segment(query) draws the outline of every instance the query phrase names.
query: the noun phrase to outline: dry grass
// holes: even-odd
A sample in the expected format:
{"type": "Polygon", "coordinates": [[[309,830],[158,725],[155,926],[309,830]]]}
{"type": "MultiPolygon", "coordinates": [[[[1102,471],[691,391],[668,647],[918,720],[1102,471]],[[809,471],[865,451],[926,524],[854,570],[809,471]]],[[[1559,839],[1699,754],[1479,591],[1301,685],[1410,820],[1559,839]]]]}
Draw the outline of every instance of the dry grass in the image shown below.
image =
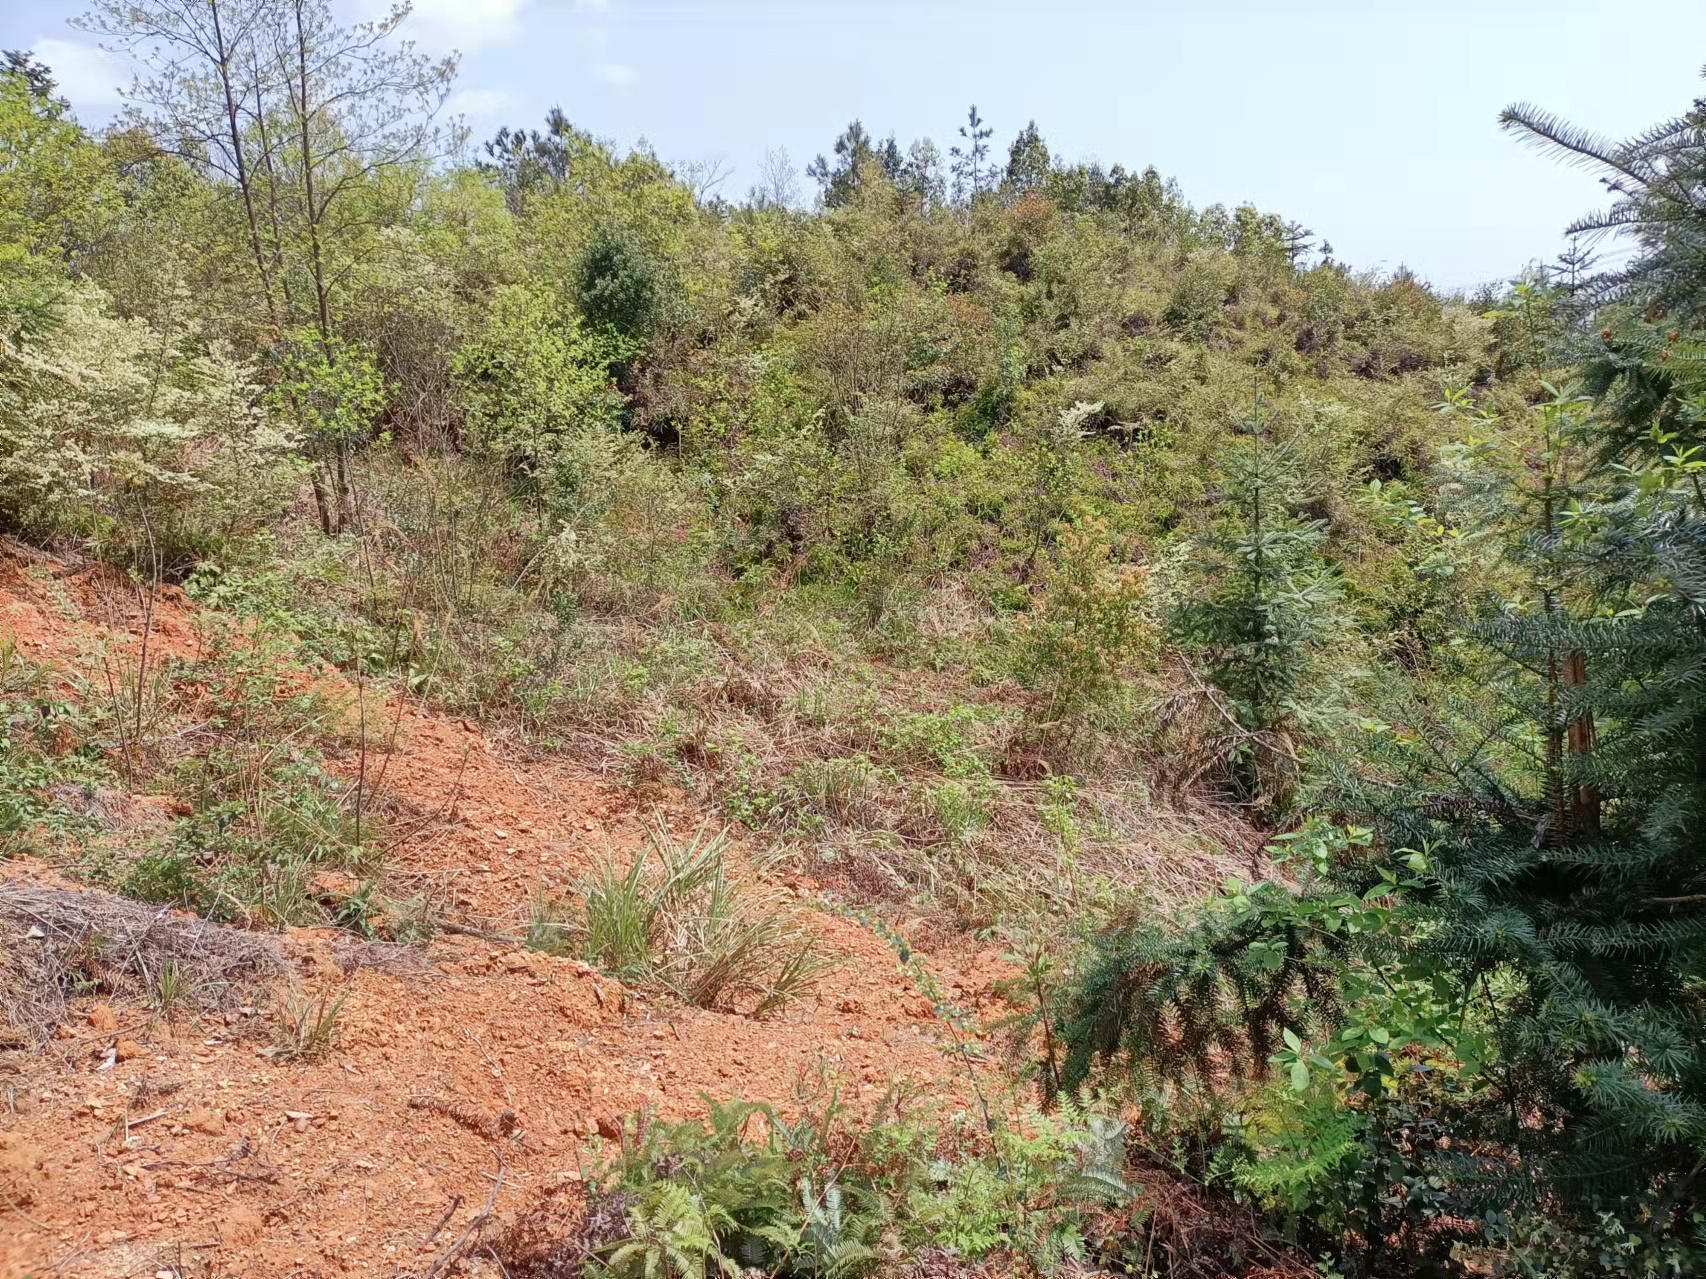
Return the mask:
{"type": "Polygon", "coordinates": [[[0,885],[0,937],[4,938],[0,972],[0,1014],[34,1044],[45,1041],[72,995],[100,990],[160,999],[163,981],[174,1002],[229,1008],[260,983],[283,976],[289,969],[278,939],[206,921],[97,890],[72,890],[10,882],[0,885]]]}
{"type": "MultiPolygon", "coordinates": [[[[634,741],[646,740],[647,781],[663,769],[777,846],[809,847],[813,874],[860,899],[940,908],[965,925],[1007,915],[1076,912],[1090,901],[1135,895],[1163,914],[1199,901],[1230,876],[1259,874],[1264,836],[1237,811],[1199,797],[1190,786],[1157,794],[1139,778],[1173,776],[1175,761],[1145,758],[1126,736],[1089,729],[1079,736],[1071,783],[1056,782],[1048,760],[1028,742],[1024,693],[1008,683],[974,686],[964,672],[922,673],[855,661],[843,645],[798,629],[785,635],[715,628],[717,665],[665,688],[616,694],[566,735],[570,750],[593,765],[639,782],[634,741]],[[952,758],[937,757],[907,729],[912,721],[949,718],[965,714],[965,747],[952,758]],[[1061,785],[1070,785],[1070,838],[1049,805],[1061,785]]],[[[606,621],[613,649],[642,651],[647,630],[606,621]]]]}

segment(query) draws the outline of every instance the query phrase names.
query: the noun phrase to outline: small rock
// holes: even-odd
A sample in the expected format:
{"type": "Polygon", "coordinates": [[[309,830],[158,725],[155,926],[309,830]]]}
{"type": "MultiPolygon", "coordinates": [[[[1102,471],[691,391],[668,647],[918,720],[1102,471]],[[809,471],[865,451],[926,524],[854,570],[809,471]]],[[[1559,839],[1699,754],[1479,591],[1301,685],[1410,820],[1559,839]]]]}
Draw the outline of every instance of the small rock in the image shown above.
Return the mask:
{"type": "Polygon", "coordinates": [[[186,1128],[204,1134],[217,1136],[225,1134],[226,1126],[223,1114],[217,1110],[204,1109],[193,1112],[184,1119],[183,1123],[186,1128]]]}
{"type": "Polygon", "coordinates": [[[118,1025],[118,1017],[109,1004],[101,1003],[94,1006],[88,1014],[89,1025],[94,1029],[100,1031],[111,1031],[118,1025]]]}
{"type": "Polygon", "coordinates": [[[128,1061],[148,1054],[148,1050],[134,1039],[122,1038],[116,1041],[114,1048],[117,1061],[128,1061]]]}

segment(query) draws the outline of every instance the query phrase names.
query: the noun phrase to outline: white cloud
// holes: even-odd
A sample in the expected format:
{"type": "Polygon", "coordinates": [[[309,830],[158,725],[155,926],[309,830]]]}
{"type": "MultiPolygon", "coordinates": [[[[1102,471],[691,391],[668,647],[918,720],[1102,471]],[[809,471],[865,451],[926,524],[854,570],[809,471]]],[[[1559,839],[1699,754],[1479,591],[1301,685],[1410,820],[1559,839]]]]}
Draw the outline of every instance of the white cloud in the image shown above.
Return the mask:
{"type": "Polygon", "coordinates": [[[573,8],[580,12],[603,12],[609,9],[609,0],[573,0],[573,8]]]}
{"type": "Polygon", "coordinates": [[[465,52],[484,46],[512,42],[519,33],[521,12],[529,0],[414,0],[413,10],[401,33],[429,47],[454,48],[465,52]]]}
{"type": "Polygon", "coordinates": [[[512,111],[517,107],[515,95],[503,90],[476,88],[463,88],[455,91],[446,104],[447,114],[464,116],[471,121],[488,120],[512,111]]]}
{"type": "Polygon", "coordinates": [[[120,101],[119,86],[128,82],[130,76],[127,68],[119,59],[95,46],[51,37],[42,37],[28,47],[38,61],[50,69],[60,95],[68,99],[74,108],[113,106],[120,101]]]}
{"type": "Polygon", "coordinates": [[[594,69],[599,78],[606,84],[618,88],[626,87],[634,83],[637,78],[637,74],[634,68],[626,63],[616,62],[603,62],[596,65],[594,69]]]}

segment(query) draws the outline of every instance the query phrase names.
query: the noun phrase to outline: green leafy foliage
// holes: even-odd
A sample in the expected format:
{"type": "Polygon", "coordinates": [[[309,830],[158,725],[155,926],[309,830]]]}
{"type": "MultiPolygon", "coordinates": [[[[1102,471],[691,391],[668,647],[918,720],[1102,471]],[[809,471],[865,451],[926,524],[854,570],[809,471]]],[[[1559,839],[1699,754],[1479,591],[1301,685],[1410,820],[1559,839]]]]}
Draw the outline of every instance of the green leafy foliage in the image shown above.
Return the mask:
{"type": "Polygon", "coordinates": [[[584,334],[574,316],[556,311],[548,297],[523,285],[498,291],[480,333],[454,356],[453,368],[467,405],[469,424],[477,444],[535,483],[549,487],[568,443],[576,434],[611,430],[616,424],[621,401],[609,383],[608,367],[617,350],[607,341],[584,334]]]}
{"type": "Polygon", "coordinates": [[[705,1119],[672,1124],[643,1113],[632,1120],[589,1182],[589,1218],[598,1224],[595,1237],[552,1242],[545,1257],[512,1254],[505,1263],[526,1274],[579,1255],[591,1274],[692,1277],[749,1273],[841,1279],[876,1273],[906,1253],[945,1252],[972,1262],[993,1258],[1021,1273],[1052,1274],[1088,1261],[1131,1202],[1123,1121],[1067,1100],[1057,1116],[1024,1108],[991,1135],[957,1131],[945,1142],[891,1096],[880,1109],[893,1113],[872,1123],[857,1123],[832,1091],[792,1119],[767,1104],[716,1102],[705,1119]]]}

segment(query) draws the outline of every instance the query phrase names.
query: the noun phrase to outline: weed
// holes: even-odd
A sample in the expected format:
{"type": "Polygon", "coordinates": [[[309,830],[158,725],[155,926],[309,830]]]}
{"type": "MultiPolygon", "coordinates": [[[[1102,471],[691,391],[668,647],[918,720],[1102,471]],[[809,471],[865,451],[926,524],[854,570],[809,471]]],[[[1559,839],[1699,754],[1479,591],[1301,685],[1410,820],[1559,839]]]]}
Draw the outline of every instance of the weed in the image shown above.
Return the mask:
{"type": "Polygon", "coordinates": [[[572,949],[574,925],[569,902],[538,891],[531,900],[524,942],[528,949],[555,956],[566,954],[572,949]]]}
{"type": "Polygon", "coordinates": [[[584,906],[583,948],[586,959],[614,975],[639,979],[648,975],[662,897],[669,887],[655,888],[646,881],[646,857],[642,854],[624,870],[607,858],[580,887],[584,906]]]}
{"type": "Polygon", "coordinates": [[[193,854],[179,846],[169,849],[146,853],[135,860],[121,878],[118,886],[125,895],[141,900],[200,910],[205,909],[211,900],[212,890],[202,877],[199,865],[193,854]]]}
{"type": "Polygon", "coordinates": [[[369,880],[361,882],[353,891],[337,894],[331,905],[332,921],[339,926],[349,929],[368,939],[382,936],[384,908],[378,883],[369,880]]]}
{"type": "MultiPolygon", "coordinates": [[[[832,1085],[828,1098],[802,1098],[806,1110],[794,1120],[765,1104],[714,1102],[706,1119],[673,1124],[642,1114],[626,1127],[618,1150],[592,1177],[588,1202],[611,1220],[608,1227],[544,1245],[557,1258],[599,1259],[587,1272],[646,1279],[758,1273],[807,1279],[841,1279],[887,1271],[886,1261],[946,1252],[958,1262],[943,1273],[988,1269],[992,1273],[1049,1274],[1096,1270],[1092,1259],[1113,1261],[1133,1240],[1121,1238],[1122,1210],[1130,1201],[1123,1122],[1068,1097],[1054,1115],[1023,1107],[987,1132],[971,1133],[961,1118],[916,1117],[903,1094],[889,1094],[870,1121],[853,1121],[832,1085]],[[620,1224],[601,1208],[621,1205],[620,1224]]],[[[518,1249],[501,1258],[506,1270],[534,1276],[560,1273],[518,1249]]]]}
{"type": "Polygon", "coordinates": [[[321,1058],[335,1046],[348,989],[334,995],[314,997],[301,992],[291,991],[284,994],[277,1002],[277,1034],[279,1055],[291,1060],[315,1060],[321,1058]]]}
{"type": "Polygon", "coordinates": [[[728,864],[727,832],[711,834],[703,826],[684,844],[660,821],[648,828],[648,850],[624,868],[606,860],[580,888],[585,910],[580,939],[588,961],[627,979],[660,984],[696,1006],[735,1008],[760,1017],[780,1008],[812,985],[828,966],[792,906],[779,891],[735,877],[728,864]]]}
{"type": "Polygon", "coordinates": [[[827,818],[849,824],[868,824],[874,816],[874,804],[879,788],[896,780],[891,771],[879,769],[865,754],[847,757],[807,761],[794,770],[789,779],[789,787],[807,808],[827,818]]]}
{"type": "Polygon", "coordinates": [[[989,764],[978,751],[973,734],[982,717],[981,708],[963,704],[944,712],[923,712],[902,714],[883,727],[880,737],[884,750],[900,758],[901,762],[934,767],[949,777],[959,779],[989,775],[989,764]]]}
{"type": "Polygon", "coordinates": [[[97,827],[89,800],[115,779],[96,745],[91,742],[89,725],[75,704],[56,695],[49,668],[26,659],[10,637],[0,637],[0,856],[33,848],[42,840],[62,836],[85,837],[97,827]]]}
{"type": "Polygon", "coordinates": [[[174,956],[166,956],[147,978],[149,1000],[160,1016],[169,1018],[184,1004],[194,1000],[194,974],[174,956]]]}

